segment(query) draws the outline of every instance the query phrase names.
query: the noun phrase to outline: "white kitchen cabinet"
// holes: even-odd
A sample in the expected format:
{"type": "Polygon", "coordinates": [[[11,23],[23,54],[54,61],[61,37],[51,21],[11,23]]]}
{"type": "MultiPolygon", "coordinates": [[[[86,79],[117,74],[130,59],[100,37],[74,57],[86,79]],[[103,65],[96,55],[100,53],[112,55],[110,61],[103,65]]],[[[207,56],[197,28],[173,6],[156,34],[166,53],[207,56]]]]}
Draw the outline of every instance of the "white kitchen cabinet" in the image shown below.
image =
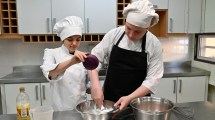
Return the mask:
{"type": "Polygon", "coordinates": [[[185,9],[186,9],[185,5],[186,1],[185,3],[186,0],[169,0],[168,13],[168,33],[184,33],[185,31],[185,9]]]}
{"type": "Polygon", "coordinates": [[[203,0],[169,0],[168,13],[168,33],[198,33],[202,31],[201,27],[202,21],[202,4],[203,0]]]}
{"type": "Polygon", "coordinates": [[[185,32],[188,33],[199,33],[203,31],[202,26],[202,21],[203,23],[202,16],[203,0],[187,0],[186,3],[187,1],[188,8],[188,12],[185,13],[188,13],[184,15],[186,15],[185,18],[187,18],[186,23],[185,27],[186,26],[185,32]]]}
{"type": "Polygon", "coordinates": [[[51,94],[50,83],[41,83],[40,92],[41,90],[41,105],[50,105],[51,98],[51,94]]]}
{"type": "Polygon", "coordinates": [[[116,27],[116,0],[85,0],[85,27],[86,33],[106,33],[110,30],[116,27]]]}
{"type": "MultiPolygon", "coordinates": [[[[153,5],[155,9],[168,9],[168,0],[149,0],[153,5]]],[[[139,1],[137,0],[132,0],[132,2],[139,1]]]]}
{"type": "Polygon", "coordinates": [[[199,101],[206,101],[207,99],[207,87],[208,83],[207,80],[208,80],[207,76],[200,76],[196,77],[182,77],[166,78],[162,78],[159,85],[158,84],[157,92],[151,96],[155,96],[165,98],[170,100],[174,102],[175,103],[194,102],[199,101]]]}
{"type": "Polygon", "coordinates": [[[205,17],[204,32],[208,33],[212,33],[210,32],[214,33],[215,31],[215,21],[214,23],[215,19],[214,10],[215,0],[206,0],[205,11],[205,16],[203,17],[205,17]]]}
{"type": "Polygon", "coordinates": [[[84,23],[84,32],[82,33],[105,33],[109,31],[111,29],[116,27],[116,0],[69,0],[71,1],[63,0],[35,0],[17,0],[18,22],[19,34],[53,34],[53,27],[56,22],[68,16],[77,16],[81,17],[84,23]],[[98,6],[94,7],[96,3],[98,6]]]}
{"type": "Polygon", "coordinates": [[[17,0],[17,6],[18,24],[19,34],[50,34],[52,33],[51,26],[51,7],[50,0],[17,0]]]}
{"type": "Polygon", "coordinates": [[[1,85],[1,92],[2,98],[3,114],[12,114],[16,113],[16,98],[19,92],[19,88],[22,86],[26,88],[25,89],[26,92],[29,96],[30,100],[30,104],[31,108],[38,106],[45,105],[49,104],[50,96],[50,88],[49,83],[25,83],[23,84],[7,84],[1,85]]]}
{"type": "Polygon", "coordinates": [[[54,26],[56,22],[68,16],[77,16],[81,18],[83,21],[84,19],[84,0],[68,0],[70,1],[66,0],[51,0],[52,12],[52,26],[54,26]]]}
{"type": "Polygon", "coordinates": [[[154,6],[155,9],[168,9],[168,0],[150,0],[154,6]]]}

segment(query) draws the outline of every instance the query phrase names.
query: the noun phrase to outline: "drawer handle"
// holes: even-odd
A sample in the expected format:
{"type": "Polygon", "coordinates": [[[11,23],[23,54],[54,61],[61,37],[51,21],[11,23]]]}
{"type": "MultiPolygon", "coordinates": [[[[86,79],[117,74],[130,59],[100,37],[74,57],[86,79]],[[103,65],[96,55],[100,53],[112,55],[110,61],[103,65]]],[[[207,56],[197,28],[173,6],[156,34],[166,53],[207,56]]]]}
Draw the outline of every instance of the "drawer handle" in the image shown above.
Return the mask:
{"type": "Polygon", "coordinates": [[[179,93],[183,92],[182,91],[182,80],[179,80],[180,84],[178,85],[180,85],[179,88],[179,93]]]}
{"type": "Polygon", "coordinates": [[[176,93],[176,81],[175,79],[173,85],[174,83],[173,87],[174,85],[173,89],[173,93],[176,93]]]}
{"type": "Polygon", "coordinates": [[[39,100],[38,90],[38,86],[35,86],[36,98],[36,100],[39,100]]]}
{"type": "Polygon", "coordinates": [[[45,85],[42,86],[43,96],[43,100],[45,100],[46,99],[45,94],[45,85]]]}

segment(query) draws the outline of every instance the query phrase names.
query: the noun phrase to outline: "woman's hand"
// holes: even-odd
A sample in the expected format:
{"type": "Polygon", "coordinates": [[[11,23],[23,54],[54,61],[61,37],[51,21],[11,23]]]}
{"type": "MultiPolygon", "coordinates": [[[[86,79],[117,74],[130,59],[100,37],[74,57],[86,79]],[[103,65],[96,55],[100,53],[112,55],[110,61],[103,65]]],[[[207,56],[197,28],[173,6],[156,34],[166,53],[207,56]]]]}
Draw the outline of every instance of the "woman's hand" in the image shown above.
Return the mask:
{"type": "Polygon", "coordinates": [[[119,109],[120,111],[126,108],[131,101],[133,99],[129,96],[124,96],[120,98],[120,99],[113,105],[120,108],[119,109]]]}
{"type": "Polygon", "coordinates": [[[87,56],[86,55],[87,53],[76,50],[73,57],[72,58],[72,62],[74,62],[74,64],[81,63],[79,62],[84,62],[84,60],[87,56]]]}

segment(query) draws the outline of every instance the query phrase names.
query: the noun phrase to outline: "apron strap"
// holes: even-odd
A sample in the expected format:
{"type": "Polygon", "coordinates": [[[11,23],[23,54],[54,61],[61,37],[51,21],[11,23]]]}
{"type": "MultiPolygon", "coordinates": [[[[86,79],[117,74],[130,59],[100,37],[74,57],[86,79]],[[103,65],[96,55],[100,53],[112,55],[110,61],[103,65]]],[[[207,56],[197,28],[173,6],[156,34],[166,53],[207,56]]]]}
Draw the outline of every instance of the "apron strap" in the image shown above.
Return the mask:
{"type": "Polygon", "coordinates": [[[120,37],[116,44],[117,47],[119,43],[124,36],[125,34],[125,30],[122,35],[120,37]]]}
{"type": "Polygon", "coordinates": [[[145,52],[146,42],[146,38],[147,30],[146,32],[142,39],[142,52],[145,52]]]}
{"type": "MultiPolygon", "coordinates": [[[[146,38],[147,30],[142,39],[142,43],[141,48],[142,46],[142,52],[145,52],[146,40],[146,38]]],[[[120,41],[121,41],[125,34],[125,30],[122,35],[120,37],[116,44],[117,47],[120,41]]]]}

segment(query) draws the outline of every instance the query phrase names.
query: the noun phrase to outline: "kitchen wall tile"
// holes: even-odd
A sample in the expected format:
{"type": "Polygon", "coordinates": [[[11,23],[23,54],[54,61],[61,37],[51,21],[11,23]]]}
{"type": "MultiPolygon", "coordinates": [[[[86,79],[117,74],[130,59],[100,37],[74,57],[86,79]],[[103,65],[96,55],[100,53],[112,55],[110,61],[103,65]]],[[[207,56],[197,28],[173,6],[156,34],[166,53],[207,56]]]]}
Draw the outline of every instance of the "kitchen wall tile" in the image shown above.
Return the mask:
{"type": "MultiPolygon", "coordinates": [[[[12,68],[13,66],[30,65],[40,65],[42,64],[42,60],[45,48],[55,48],[61,46],[61,43],[49,43],[45,44],[37,43],[34,44],[30,43],[24,43],[24,45],[20,39],[15,39],[5,40],[1,39],[0,42],[0,77],[2,77],[12,72],[12,68]]],[[[79,49],[80,50],[85,51],[87,52],[88,50],[87,43],[82,43],[79,49]]]]}
{"type": "MultiPolygon", "coordinates": [[[[1,39],[0,42],[0,77],[2,77],[12,72],[12,67],[14,66],[29,65],[40,65],[42,64],[42,60],[45,48],[55,48],[61,46],[61,43],[50,43],[46,44],[36,43],[35,44],[29,43],[24,43],[19,39],[12,39],[8,40],[1,39]]],[[[163,48],[163,58],[165,62],[173,61],[177,61],[181,60],[186,61],[189,59],[189,53],[188,48],[189,50],[189,45],[188,38],[184,37],[180,37],[176,38],[172,37],[170,38],[159,38],[162,44],[163,48]]],[[[87,52],[87,51],[91,51],[91,49],[98,43],[92,43],[82,42],[80,47],[79,50],[87,52]]]]}

